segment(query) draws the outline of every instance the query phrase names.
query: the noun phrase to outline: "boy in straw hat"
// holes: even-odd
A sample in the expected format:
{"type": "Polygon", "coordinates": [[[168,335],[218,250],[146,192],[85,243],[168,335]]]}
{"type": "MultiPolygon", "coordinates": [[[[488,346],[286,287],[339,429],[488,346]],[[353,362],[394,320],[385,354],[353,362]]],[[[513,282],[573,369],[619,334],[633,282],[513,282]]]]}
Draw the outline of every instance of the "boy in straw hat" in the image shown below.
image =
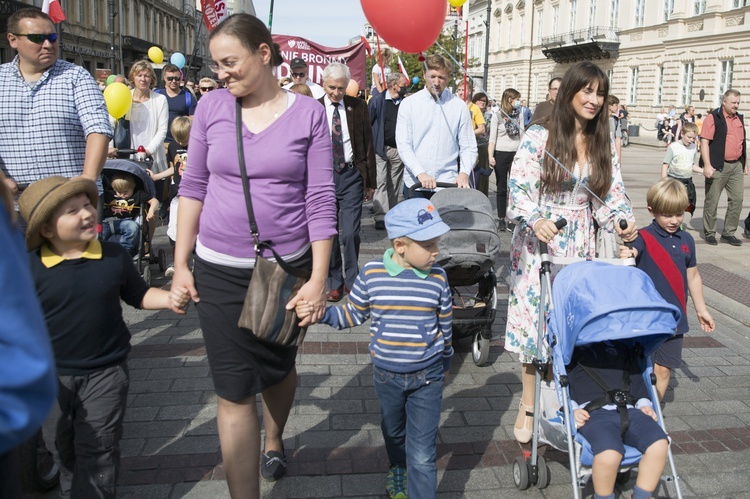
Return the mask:
{"type": "Polygon", "coordinates": [[[129,384],[127,357],[130,350],[130,334],[122,317],[121,299],[133,307],[145,309],[167,309],[182,314],[189,298],[185,288],[171,292],[149,287],[140,276],[126,249],[118,244],[98,241],[96,232],[98,195],[96,185],[92,180],[54,176],[32,183],[17,200],[21,214],[28,222],[26,245],[31,252],[30,265],[52,343],[58,376],[59,395],[43,427],[44,438],[60,470],[61,497],[114,497],[120,457],[119,443],[129,384]]]}
{"type": "MultiPolygon", "coordinates": [[[[374,387],[381,406],[381,427],[390,464],[385,487],[390,499],[422,498],[435,498],[437,485],[436,437],[440,419],[443,384],[454,351],[452,345],[452,294],[445,272],[435,261],[438,254],[438,241],[449,229],[432,203],[425,198],[413,198],[400,203],[387,212],[384,222],[392,245],[379,260],[371,261],[362,268],[349,295],[349,304],[342,306],[328,307],[321,323],[340,329],[358,326],[371,317],[369,348],[373,365],[374,387]]],[[[311,314],[310,302],[298,301],[295,312],[301,319],[311,314]]]]}

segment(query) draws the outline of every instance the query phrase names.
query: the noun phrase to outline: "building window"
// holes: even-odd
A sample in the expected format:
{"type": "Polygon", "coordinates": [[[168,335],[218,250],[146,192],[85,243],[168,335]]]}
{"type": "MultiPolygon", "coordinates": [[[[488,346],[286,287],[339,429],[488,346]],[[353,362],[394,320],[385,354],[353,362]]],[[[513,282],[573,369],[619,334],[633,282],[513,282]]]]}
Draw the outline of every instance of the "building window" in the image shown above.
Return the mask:
{"type": "Polygon", "coordinates": [[[508,27],[506,31],[508,32],[507,45],[506,43],[507,48],[511,48],[513,45],[513,27],[515,23],[513,23],[513,19],[509,17],[508,27]]]}
{"type": "Polygon", "coordinates": [[[646,0],[636,0],[635,17],[635,27],[642,27],[644,23],[645,3],[646,0]]]}
{"type": "Polygon", "coordinates": [[[746,6],[747,2],[747,0],[733,0],[732,4],[732,8],[741,8],[746,6]]]}
{"type": "Polygon", "coordinates": [[[571,0],[570,3],[570,16],[569,31],[575,31],[576,18],[577,6],[577,0],[571,0]]]}
{"type": "Polygon", "coordinates": [[[497,19],[497,23],[498,29],[497,27],[496,48],[497,50],[501,50],[502,46],[502,16],[498,16],[497,19]]]}
{"type": "Polygon", "coordinates": [[[694,62],[684,64],[683,69],[682,89],[681,94],[681,101],[683,105],[688,105],[691,103],[692,95],[692,91],[694,68],[694,62]]]}
{"type": "Polygon", "coordinates": [[[662,105],[662,97],[665,71],[663,66],[658,66],[657,80],[655,102],[656,105],[662,105]]]}
{"type": "Polygon", "coordinates": [[[556,5],[553,8],[553,18],[552,35],[555,36],[558,34],[559,14],[559,7],[560,6],[556,5]]]}
{"type": "Polygon", "coordinates": [[[539,9],[536,13],[537,19],[536,17],[537,22],[536,29],[536,44],[541,44],[542,37],[543,23],[543,11],[539,9]]]}
{"type": "Polygon", "coordinates": [[[596,6],[597,0],[590,0],[589,19],[588,27],[592,28],[596,26],[596,6]]]}
{"type": "Polygon", "coordinates": [[[521,14],[523,15],[520,15],[520,29],[519,46],[523,46],[525,41],[525,15],[521,14]]]}
{"type": "Polygon", "coordinates": [[[78,21],[82,23],[83,24],[85,20],[84,9],[83,4],[83,0],[78,0],[77,3],[77,7],[78,21]]]}
{"type": "Polygon", "coordinates": [[[612,69],[608,69],[606,73],[607,73],[607,77],[609,82],[610,93],[612,92],[613,82],[613,71],[612,69]]]}
{"type": "Polygon", "coordinates": [[[611,4],[610,21],[609,26],[612,27],[616,27],[617,25],[619,6],[619,0],[611,0],[611,4]]]}
{"type": "Polygon", "coordinates": [[[669,21],[671,17],[671,13],[673,12],[674,8],[674,0],[663,0],[663,22],[665,22],[669,21]]]}
{"type": "Polygon", "coordinates": [[[630,80],[629,105],[635,105],[637,101],[637,91],[638,81],[639,69],[640,68],[636,67],[631,68],[630,80]]]}
{"type": "Polygon", "coordinates": [[[720,80],[719,95],[723,96],[724,92],[732,87],[733,73],[733,60],[725,60],[721,62],[721,71],[720,80]]]}
{"type": "Polygon", "coordinates": [[[700,15],[705,13],[706,9],[706,0],[694,0],[694,14],[696,15],[700,15]]]}

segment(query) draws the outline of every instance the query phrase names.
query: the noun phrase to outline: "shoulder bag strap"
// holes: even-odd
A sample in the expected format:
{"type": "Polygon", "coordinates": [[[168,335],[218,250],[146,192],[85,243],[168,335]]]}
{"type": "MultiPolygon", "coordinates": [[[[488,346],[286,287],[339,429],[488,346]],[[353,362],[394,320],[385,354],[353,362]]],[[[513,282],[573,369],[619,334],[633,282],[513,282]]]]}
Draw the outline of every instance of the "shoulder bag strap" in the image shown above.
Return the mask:
{"type": "Polygon", "coordinates": [[[260,240],[257,226],[252,205],[246,166],[242,133],[242,124],[241,105],[240,98],[236,99],[236,132],[238,156],[245,200],[248,215],[250,230],[253,237],[256,258],[260,256],[262,249],[266,248],[271,251],[277,263],[281,266],[284,271],[293,276],[304,279],[308,279],[311,273],[294,267],[285,262],[282,258],[273,248],[270,241],[264,241],[260,240]]]}

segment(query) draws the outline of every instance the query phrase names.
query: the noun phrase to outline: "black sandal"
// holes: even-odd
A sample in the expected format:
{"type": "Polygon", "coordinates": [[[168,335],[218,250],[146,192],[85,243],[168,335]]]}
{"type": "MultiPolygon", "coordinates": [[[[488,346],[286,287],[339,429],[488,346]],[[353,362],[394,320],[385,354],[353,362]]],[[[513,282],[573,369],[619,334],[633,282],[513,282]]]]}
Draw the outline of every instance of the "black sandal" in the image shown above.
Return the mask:
{"type": "Polygon", "coordinates": [[[282,478],[286,474],[287,468],[287,459],[282,447],[282,452],[275,451],[263,452],[263,459],[261,465],[261,475],[265,480],[273,482],[282,478]]]}

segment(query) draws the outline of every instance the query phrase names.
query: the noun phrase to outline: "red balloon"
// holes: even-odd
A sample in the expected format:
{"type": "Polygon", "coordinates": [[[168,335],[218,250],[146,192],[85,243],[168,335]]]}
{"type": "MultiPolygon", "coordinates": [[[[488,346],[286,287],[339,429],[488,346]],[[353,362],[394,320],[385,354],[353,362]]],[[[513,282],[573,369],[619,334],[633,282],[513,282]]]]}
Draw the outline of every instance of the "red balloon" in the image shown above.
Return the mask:
{"type": "Polygon", "coordinates": [[[412,53],[422,52],[429,48],[437,39],[443,27],[446,15],[447,5],[446,0],[360,0],[365,15],[377,34],[391,46],[401,51],[412,53]]]}

